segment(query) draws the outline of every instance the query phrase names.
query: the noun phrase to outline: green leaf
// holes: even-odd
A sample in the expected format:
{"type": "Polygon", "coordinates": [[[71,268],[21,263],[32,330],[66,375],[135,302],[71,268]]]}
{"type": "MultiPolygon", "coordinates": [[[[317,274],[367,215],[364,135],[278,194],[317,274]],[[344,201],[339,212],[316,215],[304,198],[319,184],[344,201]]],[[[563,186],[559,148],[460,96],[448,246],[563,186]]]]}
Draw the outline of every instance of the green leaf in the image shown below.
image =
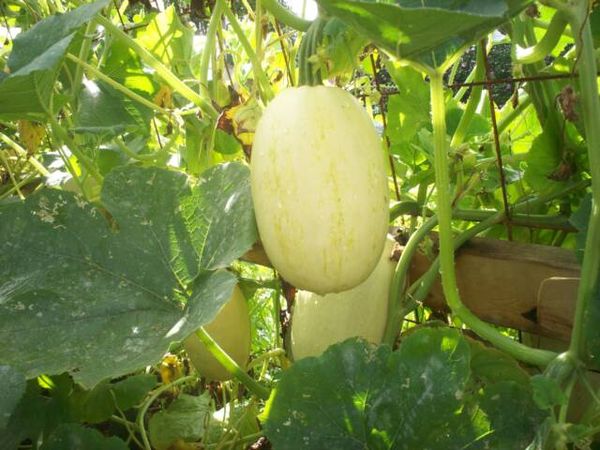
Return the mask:
{"type": "Polygon", "coordinates": [[[482,443],[478,442],[474,444],[472,448],[493,449],[518,449],[525,448],[532,441],[534,430],[542,424],[546,416],[541,410],[537,409],[531,399],[532,393],[529,384],[523,384],[512,381],[502,381],[486,386],[479,394],[478,399],[481,416],[485,421],[485,428],[489,428],[489,435],[485,436],[482,443]]]}
{"type": "Polygon", "coordinates": [[[392,151],[400,156],[405,163],[410,163],[413,158],[414,149],[409,145],[413,140],[420,129],[424,127],[430,127],[431,118],[430,113],[430,97],[428,85],[424,82],[423,77],[420,73],[410,67],[402,66],[397,63],[389,62],[386,67],[398,89],[399,94],[389,97],[387,118],[388,122],[387,133],[392,144],[392,151]]]}
{"type": "Polygon", "coordinates": [[[139,404],[145,397],[157,384],[156,377],[150,374],[137,374],[139,375],[130,376],[118,382],[111,384],[110,387],[114,394],[116,399],[117,405],[123,412],[139,404]]]}
{"type": "Polygon", "coordinates": [[[26,385],[26,381],[25,377],[22,373],[10,366],[4,365],[0,365],[0,380],[3,380],[0,384],[0,431],[6,427],[11,416],[18,403],[25,392],[26,385]]]}
{"type": "Polygon", "coordinates": [[[149,134],[149,122],[153,113],[146,107],[134,102],[102,81],[95,82],[88,80],[84,82],[84,87],[81,91],[78,104],[78,110],[74,117],[75,126],[72,131],[83,133],[89,133],[101,135],[105,138],[112,138],[125,132],[135,133],[136,136],[149,134]]]}
{"type": "Polygon", "coordinates": [[[192,49],[193,31],[188,27],[183,25],[180,20],[174,5],[171,5],[162,12],[158,14],[149,22],[147,26],[137,33],[136,39],[143,47],[147,49],[166,65],[169,66],[174,73],[181,77],[191,77],[190,61],[192,57],[192,49]]]}
{"type": "Polygon", "coordinates": [[[534,375],[531,379],[531,383],[533,390],[533,398],[540,409],[550,409],[556,406],[566,405],[567,399],[560,386],[554,379],[541,375],[534,375]]]}
{"type": "Polygon", "coordinates": [[[185,394],[180,395],[167,409],[159,411],[150,418],[148,425],[149,436],[153,447],[159,450],[167,450],[175,441],[180,440],[191,442],[196,441],[202,438],[204,433],[206,421],[211,412],[210,401],[210,395],[206,392],[200,396],[193,396],[185,394]]]}
{"type": "Polygon", "coordinates": [[[230,155],[235,154],[242,151],[242,146],[240,142],[233,136],[223,131],[224,130],[217,129],[215,133],[215,141],[214,143],[215,151],[223,154],[230,155]]]}
{"type": "Polygon", "coordinates": [[[122,412],[140,403],[147,394],[156,384],[156,377],[149,374],[141,374],[128,377],[123,380],[113,383],[107,381],[103,381],[90,390],[85,390],[76,385],[70,398],[74,416],[80,421],[88,423],[99,423],[108,420],[117,410],[117,406],[122,412]]]}
{"type": "Polygon", "coordinates": [[[14,43],[13,50],[8,59],[8,63],[11,73],[18,71],[29,65],[38,58],[42,57],[48,51],[58,42],[69,36],[75,31],[85,24],[96,14],[109,3],[109,0],[100,0],[85,5],[65,14],[51,16],[39,22],[26,32],[20,34],[15,38],[14,43]]]}
{"type": "Polygon", "coordinates": [[[327,78],[345,76],[349,76],[358,64],[359,55],[362,51],[367,43],[366,39],[360,34],[340,20],[334,17],[328,19],[323,29],[323,39],[321,51],[323,55],[319,57],[324,59],[324,63],[326,69],[325,73],[327,78]]]}
{"type": "Polygon", "coordinates": [[[44,377],[45,381],[50,381],[52,386],[43,390],[40,386],[37,379],[28,380],[25,394],[21,399],[9,421],[5,429],[0,429],[0,448],[9,450],[16,449],[21,442],[28,439],[36,443],[41,435],[48,436],[59,425],[66,422],[73,422],[76,418],[72,415],[73,410],[70,396],[73,388],[71,377],[64,375],[50,378],[44,377]]]}
{"type": "Polygon", "coordinates": [[[152,77],[147,71],[139,56],[128,46],[126,42],[119,40],[111,40],[107,49],[104,63],[101,67],[103,73],[126,87],[150,100],[156,92],[158,88],[158,84],[153,81],[152,77]]]}
{"type": "Polygon", "coordinates": [[[116,409],[115,404],[110,392],[110,385],[107,381],[103,381],[90,390],[84,390],[79,387],[75,388],[70,400],[72,404],[73,413],[80,421],[92,424],[96,423],[100,423],[109,419],[116,409]]]}
{"type": "MultiPolygon", "coordinates": [[[[480,114],[475,113],[471,120],[465,135],[465,141],[476,137],[483,137],[488,136],[492,129],[489,121],[480,114]]],[[[446,105],[446,114],[447,132],[451,137],[457,128],[464,111],[455,100],[450,100],[446,105]]]]}
{"type": "Polygon", "coordinates": [[[114,169],[104,180],[102,199],[111,217],[109,223],[102,212],[71,193],[47,189],[28,197],[26,201],[0,209],[0,235],[12,237],[0,242],[0,359],[24,372],[27,377],[70,371],[77,382],[88,388],[103,379],[122,375],[158,361],[172,342],[181,340],[202,325],[210,322],[229,297],[236,278],[223,269],[250,248],[256,239],[247,167],[231,162],[208,170],[198,185],[192,187],[185,175],[161,169],[128,167],[114,169]],[[11,342],[19,342],[19,352],[14,351],[11,342]]]}
{"type": "Polygon", "coordinates": [[[40,449],[43,450],[128,450],[128,446],[120,439],[116,437],[105,437],[98,431],[94,429],[86,428],[78,424],[63,424],[56,429],[40,449]]]}
{"type": "Polygon", "coordinates": [[[15,38],[13,49],[6,64],[11,74],[0,78],[0,117],[8,120],[23,119],[43,119],[49,110],[50,101],[59,67],[77,31],[97,13],[108,4],[108,0],[100,0],[94,3],[88,4],[63,15],[57,15],[49,17],[39,22],[26,32],[20,34],[15,38]]]}
{"type": "Polygon", "coordinates": [[[373,41],[375,44],[400,60],[410,61],[431,68],[438,68],[451,61],[469,44],[483,37],[524,8],[530,2],[525,0],[458,0],[450,2],[443,0],[384,0],[380,1],[366,0],[318,0],[319,5],[329,14],[338,17],[373,41]]]}
{"type": "Polygon", "coordinates": [[[596,5],[590,16],[590,29],[591,27],[594,43],[594,47],[596,48],[600,47],[600,8],[596,3],[596,5]]]}
{"type": "Polygon", "coordinates": [[[276,448],[343,449],[446,449],[523,448],[531,439],[540,414],[531,399],[530,389],[513,381],[487,383],[471,368],[472,358],[470,345],[456,330],[422,328],[404,338],[399,349],[393,353],[387,345],[376,348],[358,340],[349,340],[331,347],[319,358],[307,358],[297,362],[283,374],[280,382],[273,391],[264,414],[266,435],[276,448]],[[507,425],[523,422],[511,431],[507,425]]]}
{"type": "Polygon", "coordinates": [[[525,181],[536,191],[541,192],[547,192],[559,187],[562,183],[552,179],[554,173],[558,168],[562,160],[562,150],[560,146],[560,138],[556,133],[556,129],[548,122],[540,135],[535,138],[527,155],[527,165],[524,176],[525,181]]]}

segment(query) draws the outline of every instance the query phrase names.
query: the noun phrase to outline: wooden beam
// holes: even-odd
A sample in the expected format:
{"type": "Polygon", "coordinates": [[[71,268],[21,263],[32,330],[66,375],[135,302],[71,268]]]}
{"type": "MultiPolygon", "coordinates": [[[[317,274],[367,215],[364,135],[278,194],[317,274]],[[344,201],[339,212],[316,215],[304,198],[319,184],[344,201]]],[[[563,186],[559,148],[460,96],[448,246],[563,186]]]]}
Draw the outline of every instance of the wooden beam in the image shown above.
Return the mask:
{"type": "MultiPolygon", "coordinates": [[[[457,282],[463,303],[480,318],[494,324],[567,341],[572,327],[580,267],[573,251],[554,247],[481,238],[475,238],[461,248],[456,255],[457,282]]],[[[447,310],[439,276],[424,304],[441,313],[447,310]]],[[[411,279],[415,280],[429,268],[430,261],[424,254],[418,253],[414,259],[411,269],[411,279]]]]}
{"type": "MultiPolygon", "coordinates": [[[[456,267],[459,290],[464,304],[480,318],[491,323],[565,341],[569,339],[572,325],[580,267],[573,251],[554,247],[497,240],[486,238],[474,238],[457,252],[456,267]]],[[[440,281],[439,276],[424,304],[438,312],[448,312],[440,281]]],[[[429,268],[430,260],[423,253],[417,253],[410,269],[410,278],[413,282],[429,268]]],[[[260,245],[256,245],[243,259],[262,265],[271,266],[268,258],[260,245]]]]}

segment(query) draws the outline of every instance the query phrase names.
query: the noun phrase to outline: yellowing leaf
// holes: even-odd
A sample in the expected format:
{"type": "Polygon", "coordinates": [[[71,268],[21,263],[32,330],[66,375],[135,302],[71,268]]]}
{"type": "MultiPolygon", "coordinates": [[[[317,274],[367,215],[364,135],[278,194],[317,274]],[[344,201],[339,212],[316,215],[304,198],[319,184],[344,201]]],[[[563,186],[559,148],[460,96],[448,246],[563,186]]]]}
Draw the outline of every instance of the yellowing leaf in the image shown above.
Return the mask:
{"type": "Polygon", "coordinates": [[[35,153],[39,147],[45,133],[44,127],[37,123],[27,120],[18,120],[18,129],[21,141],[21,142],[30,155],[31,154],[35,153]]]}

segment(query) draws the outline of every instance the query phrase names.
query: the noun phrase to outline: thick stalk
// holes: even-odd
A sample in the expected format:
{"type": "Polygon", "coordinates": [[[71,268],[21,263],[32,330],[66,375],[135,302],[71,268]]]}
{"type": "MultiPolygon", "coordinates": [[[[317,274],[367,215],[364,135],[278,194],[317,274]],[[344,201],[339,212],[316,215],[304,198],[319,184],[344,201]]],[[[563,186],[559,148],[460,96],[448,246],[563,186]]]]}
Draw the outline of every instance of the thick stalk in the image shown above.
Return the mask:
{"type": "MultiPolygon", "coordinates": [[[[465,109],[452,138],[451,147],[455,148],[464,142],[466,134],[481,98],[481,93],[483,89],[483,85],[478,85],[473,87],[465,109]]],[[[473,81],[480,81],[484,78],[485,70],[485,66],[483,58],[483,50],[481,46],[477,46],[476,61],[476,66],[474,70],[473,81]]]]}
{"type": "Polygon", "coordinates": [[[588,321],[586,316],[589,311],[591,302],[600,300],[599,294],[600,260],[598,253],[600,246],[600,101],[597,78],[597,68],[594,50],[593,39],[587,9],[588,1],[578,1],[577,11],[569,17],[572,32],[576,37],[576,44],[579,55],[579,73],[580,95],[588,152],[592,182],[592,206],[589,221],[576,308],[574,323],[569,351],[576,359],[585,359],[585,328],[598,325],[588,321]]]}
{"type": "Polygon", "coordinates": [[[300,18],[279,3],[278,0],[262,0],[262,6],[270,12],[275,18],[277,20],[285,25],[300,31],[305,32],[309,28],[311,21],[300,18]]]}
{"type": "Polygon", "coordinates": [[[201,57],[199,72],[199,81],[201,92],[206,94],[208,86],[208,80],[209,64],[211,57],[214,52],[217,32],[217,28],[223,14],[225,4],[225,0],[216,0],[212,13],[207,31],[205,45],[201,57]]]}
{"type": "Polygon", "coordinates": [[[268,399],[269,395],[269,390],[257,382],[251,377],[229,356],[207,332],[202,327],[196,331],[196,334],[209,351],[224,368],[248,388],[248,390],[258,397],[264,400],[268,399]]]}
{"type": "Polygon", "coordinates": [[[438,223],[436,215],[426,221],[416,232],[412,234],[404,248],[397,264],[390,288],[389,294],[387,322],[383,342],[393,346],[404,317],[402,303],[403,294],[407,277],[412,259],[422,241],[432,230],[438,223]]]}
{"type": "Polygon", "coordinates": [[[516,63],[525,64],[532,64],[542,60],[552,52],[560,40],[566,27],[567,22],[562,13],[559,10],[553,17],[543,38],[533,46],[524,48],[517,45],[516,52],[516,63]]]}
{"type": "MultiPolygon", "coordinates": [[[[81,45],[78,58],[82,61],[86,61],[91,48],[92,38],[93,37],[92,33],[95,31],[96,25],[95,21],[92,20],[87,24],[84,35],[83,41],[81,45]]],[[[71,94],[73,99],[77,99],[81,87],[83,76],[83,68],[81,65],[77,65],[71,89],[71,94]]]]}
{"type": "Polygon", "coordinates": [[[262,67],[261,62],[258,58],[239,23],[237,19],[229,7],[225,4],[224,13],[233,29],[249,59],[250,59],[254,74],[262,90],[264,100],[269,101],[273,98],[274,95],[271,88],[270,83],[262,67]]]}
{"type": "Polygon", "coordinates": [[[554,358],[554,353],[532,349],[503,335],[492,326],[481,320],[462,304],[459,294],[454,267],[454,245],[453,241],[451,197],[446,135],[445,110],[443,76],[442,71],[431,71],[430,76],[430,83],[436,182],[437,192],[437,208],[439,224],[440,270],[444,294],[447,302],[453,313],[478,335],[487,340],[495,346],[520,360],[534,365],[545,366],[554,358]]]}

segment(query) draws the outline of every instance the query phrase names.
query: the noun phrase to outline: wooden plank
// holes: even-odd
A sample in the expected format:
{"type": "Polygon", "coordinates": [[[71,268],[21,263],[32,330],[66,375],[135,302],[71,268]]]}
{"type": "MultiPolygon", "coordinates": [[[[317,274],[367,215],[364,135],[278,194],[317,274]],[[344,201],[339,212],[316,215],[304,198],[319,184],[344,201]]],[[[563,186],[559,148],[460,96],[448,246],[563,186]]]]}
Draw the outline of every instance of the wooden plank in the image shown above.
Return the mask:
{"type": "MultiPolygon", "coordinates": [[[[457,252],[456,263],[457,282],[463,303],[480,318],[492,323],[562,340],[568,340],[572,324],[577,285],[573,280],[578,278],[580,270],[574,252],[560,248],[482,238],[477,238],[472,240],[457,252]],[[552,280],[545,289],[543,283],[555,278],[570,280],[561,289],[560,296],[550,296],[550,301],[545,300],[548,294],[562,282],[552,280]]],[[[439,276],[424,304],[441,313],[447,311],[439,276]]],[[[426,256],[420,253],[414,258],[411,270],[411,279],[415,280],[428,269],[430,262],[426,256]]]]}
{"type": "MultiPolygon", "coordinates": [[[[496,325],[504,326],[565,341],[569,339],[576,297],[577,282],[572,280],[579,278],[580,268],[573,251],[553,247],[496,240],[485,238],[474,238],[457,252],[456,265],[458,283],[462,300],[469,309],[482,319],[496,325]]],[[[448,312],[439,277],[424,304],[439,312],[448,312]]],[[[413,282],[429,268],[431,261],[423,254],[417,253],[411,267],[410,278],[413,282]]],[[[261,246],[257,244],[243,259],[259,264],[271,266],[261,246]]]]}
{"type": "Polygon", "coordinates": [[[538,293],[538,323],[547,331],[546,335],[554,334],[567,337],[569,336],[572,328],[575,311],[577,291],[579,284],[579,278],[551,277],[543,281],[540,286],[538,293]]]}

